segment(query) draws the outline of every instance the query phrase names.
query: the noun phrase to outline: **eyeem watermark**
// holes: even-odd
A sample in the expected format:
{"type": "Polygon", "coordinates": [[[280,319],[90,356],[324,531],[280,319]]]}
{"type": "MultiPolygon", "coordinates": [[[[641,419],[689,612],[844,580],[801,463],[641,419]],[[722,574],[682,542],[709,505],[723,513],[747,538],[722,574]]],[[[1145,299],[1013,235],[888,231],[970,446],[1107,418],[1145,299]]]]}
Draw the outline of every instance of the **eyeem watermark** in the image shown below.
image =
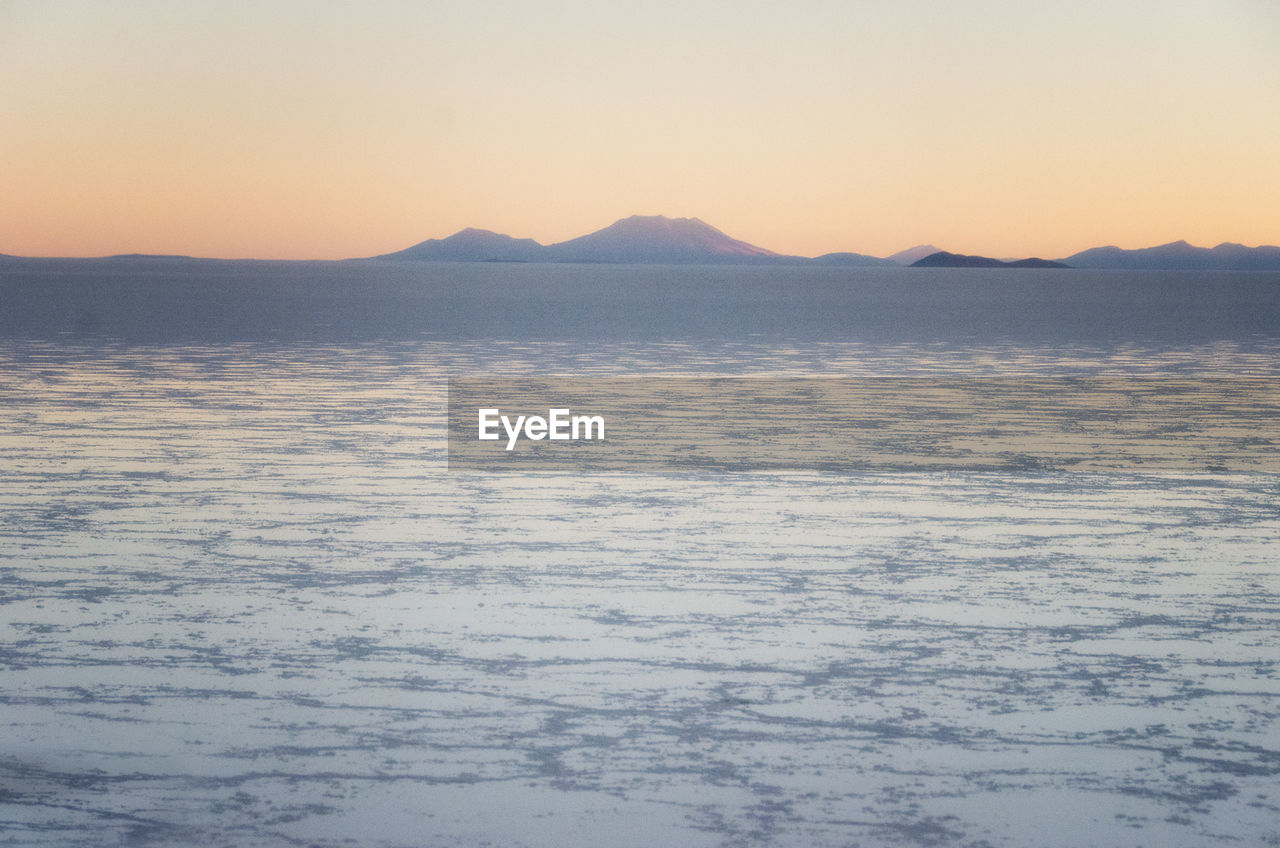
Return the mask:
{"type": "Polygon", "coordinates": [[[839,473],[875,472],[1000,471],[1280,472],[1280,380],[1265,377],[1199,378],[1130,376],[918,377],[878,376],[857,378],[687,377],[466,377],[449,379],[448,464],[455,471],[648,473],[782,470],[839,473]]]}
{"type": "Polygon", "coordinates": [[[521,435],[532,441],[540,441],[545,438],[554,441],[601,440],[605,438],[605,424],[603,416],[572,415],[569,408],[550,408],[546,417],[534,415],[517,415],[514,421],[498,408],[480,408],[478,412],[478,441],[500,440],[499,424],[507,437],[506,450],[513,451],[521,435]]]}

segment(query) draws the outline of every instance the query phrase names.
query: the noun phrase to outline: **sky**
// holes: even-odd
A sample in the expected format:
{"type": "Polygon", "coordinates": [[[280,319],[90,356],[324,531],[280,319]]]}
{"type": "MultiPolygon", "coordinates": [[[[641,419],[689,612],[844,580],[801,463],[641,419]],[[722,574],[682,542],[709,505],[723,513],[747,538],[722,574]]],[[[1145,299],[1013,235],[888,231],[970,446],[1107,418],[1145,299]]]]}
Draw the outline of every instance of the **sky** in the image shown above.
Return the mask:
{"type": "Polygon", "coordinates": [[[923,242],[963,253],[1056,258],[1105,243],[1134,248],[1169,242],[1280,244],[1280,4],[1274,0],[1002,2],[995,0],[839,2],[627,2],[327,2],[323,1],[0,2],[0,253],[85,257],[137,251],[227,257],[332,259],[380,254],[474,226],[550,243],[584,234],[636,213],[700,218],[733,236],[778,252],[810,256],[840,250],[883,256],[923,242]]]}

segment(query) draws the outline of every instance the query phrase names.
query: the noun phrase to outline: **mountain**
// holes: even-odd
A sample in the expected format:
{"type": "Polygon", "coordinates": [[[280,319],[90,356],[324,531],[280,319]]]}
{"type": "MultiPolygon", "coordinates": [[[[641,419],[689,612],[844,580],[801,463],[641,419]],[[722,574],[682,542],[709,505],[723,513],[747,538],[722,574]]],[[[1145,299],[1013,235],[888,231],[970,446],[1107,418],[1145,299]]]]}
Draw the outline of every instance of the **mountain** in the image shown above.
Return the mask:
{"type": "Polygon", "coordinates": [[[515,261],[522,262],[710,264],[794,262],[808,261],[797,257],[786,257],[732,238],[697,218],[668,218],[664,216],[631,216],[590,234],[547,246],[530,239],[517,239],[487,230],[468,228],[443,239],[431,239],[403,250],[375,257],[379,259],[430,261],[515,261]]]}
{"type": "Polygon", "coordinates": [[[105,258],[116,260],[155,260],[170,261],[174,260],[187,261],[192,261],[196,258],[190,255],[172,254],[153,254],[131,253],[129,254],[117,254],[105,258]]]}
{"type": "Polygon", "coordinates": [[[1003,261],[987,257],[957,254],[944,251],[939,251],[914,261],[909,267],[945,267],[949,268],[964,267],[977,268],[1000,267],[1006,265],[1003,261]]]}
{"type": "Polygon", "coordinates": [[[889,260],[851,252],[837,252],[825,254],[810,260],[801,260],[812,264],[839,267],[890,267],[896,264],[889,260]]]}
{"type": "Polygon", "coordinates": [[[1062,269],[1070,269],[1072,266],[1061,261],[1047,260],[1035,257],[1018,260],[1003,261],[1003,267],[1016,268],[1062,269]]]}
{"type": "Polygon", "coordinates": [[[547,261],[547,248],[532,239],[519,239],[487,230],[472,228],[467,228],[444,239],[430,239],[403,250],[375,257],[377,259],[401,259],[423,261],[485,261],[524,262],[547,261]]]}
{"type": "Polygon", "coordinates": [[[1261,246],[1250,248],[1242,244],[1225,242],[1212,248],[1210,252],[1219,264],[1217,267],[1224,270],[1280,270],[1280,246],[1261,246]]]}
{"type": "Polygon", "coordinates": [[[1280,247],[1262,246],[1251,248],[1236,243],[1223,243],[1211,249],[1193,246],[1183,239],[1168,244],[1140,249],[1128,250],[1113,246],[1095,248],[1083,251],[1063,260],[1074,267],[1093,269],[1167,270],[1280,270],[1280,247]]]}
{"type": "Polygon", "coordinates": [[[919,245],[893,254],[886,258],[892,263],[903,266],[908,266],[913,264],[919,260],[936,253],[943,252],[938,248],[930,243],[925,245],[919,245]]]}
{"type": "Polygon", "coordinates": [[[1280,246],[1249,247],[1226,242],[1211,249],[1196,247],[1184,241],[1130,251],[1113,246],[1093,248],[1059,261],[1028,259],[1010,261],[938,251],[933,245],[918,245],[883,259],[850,252],[829,253],[814,259],[782,255],[733,238],[697,218],[674,218],[639,215],[625,218],[588,235],[545,246],[532,239],[519,239],[483,229],[467,228],[444,239],[430,239],[403,250],[374,257],[380,259],[429,261],[702,264],[811,264],[834,267],[881,267],[897,265],[920,267],[1061,268],[1155,270],[1280,270],[1280,246]]]}
{"type": "Polygon", "coordinates": [[[933,268],[1067,268],[1072,267],[1064,263],[1034,258],[1011,261],[1006,261],[988,257],[956,254],[940,251],[913,262],[910,267],[933,268]]]}
{"type": "Polygon", "coordinates": [[[641,263],[736,263],[783,260],[779,254],[732,238],[697,218],[668,218],[664,216],[637,216],[620,220],[605,228],[587,235],[549,246],[547,250],[552,261],[569,262],[641,263]]]}

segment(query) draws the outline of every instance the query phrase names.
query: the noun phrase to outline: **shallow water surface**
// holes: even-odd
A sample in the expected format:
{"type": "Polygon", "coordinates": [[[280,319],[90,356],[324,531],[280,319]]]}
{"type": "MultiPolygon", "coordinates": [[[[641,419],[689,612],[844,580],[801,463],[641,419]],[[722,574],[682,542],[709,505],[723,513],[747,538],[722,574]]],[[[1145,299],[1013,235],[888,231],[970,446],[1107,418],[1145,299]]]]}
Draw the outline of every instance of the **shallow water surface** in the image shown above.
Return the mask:
{"type": "Polygon", "coordinates": [[[1280,584],[1274,551],[1280,524],[1280,478],[1273,474],[804,473],[527,475],[446,472],[443,380],[451,373],[734,373],[805,374],[1163,373],[1274,374],[1277,350],[1226,344],[1171,349],[833,343],[469,343],[169,345],[8,341],[0,352],[0,845],[723,846],[1189,846],[1280,843],[1280,584]]]}

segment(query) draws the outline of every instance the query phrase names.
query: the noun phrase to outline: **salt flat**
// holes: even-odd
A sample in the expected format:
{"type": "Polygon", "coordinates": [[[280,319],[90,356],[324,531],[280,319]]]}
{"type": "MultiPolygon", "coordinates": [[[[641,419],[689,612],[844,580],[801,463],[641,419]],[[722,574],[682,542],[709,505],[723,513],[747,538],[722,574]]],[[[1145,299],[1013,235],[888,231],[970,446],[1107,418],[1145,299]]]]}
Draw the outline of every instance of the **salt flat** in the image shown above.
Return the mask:
{"type": "Polygon", "coordinates": [[[1211,361],[1225,374],[1267,372],[1275,351],[1230,345],[1204,350],[868,347],[853,343],[732,345],[621,342],[588,354],[571,345],[485,344],[148,346],[9,341],[3,351],[0,593],[0,845],[91,845],[794,845],[1193,846],[1278,840],[1276,776],[1280,771],[1280,582],[1273,550],[1280,524],[1280,478],[1265,474],[711,474],[511,475],[447,473],[444,466],[443,378],[478,366],[507,373],[952,373],[1185,371],[1211,361]]]}

